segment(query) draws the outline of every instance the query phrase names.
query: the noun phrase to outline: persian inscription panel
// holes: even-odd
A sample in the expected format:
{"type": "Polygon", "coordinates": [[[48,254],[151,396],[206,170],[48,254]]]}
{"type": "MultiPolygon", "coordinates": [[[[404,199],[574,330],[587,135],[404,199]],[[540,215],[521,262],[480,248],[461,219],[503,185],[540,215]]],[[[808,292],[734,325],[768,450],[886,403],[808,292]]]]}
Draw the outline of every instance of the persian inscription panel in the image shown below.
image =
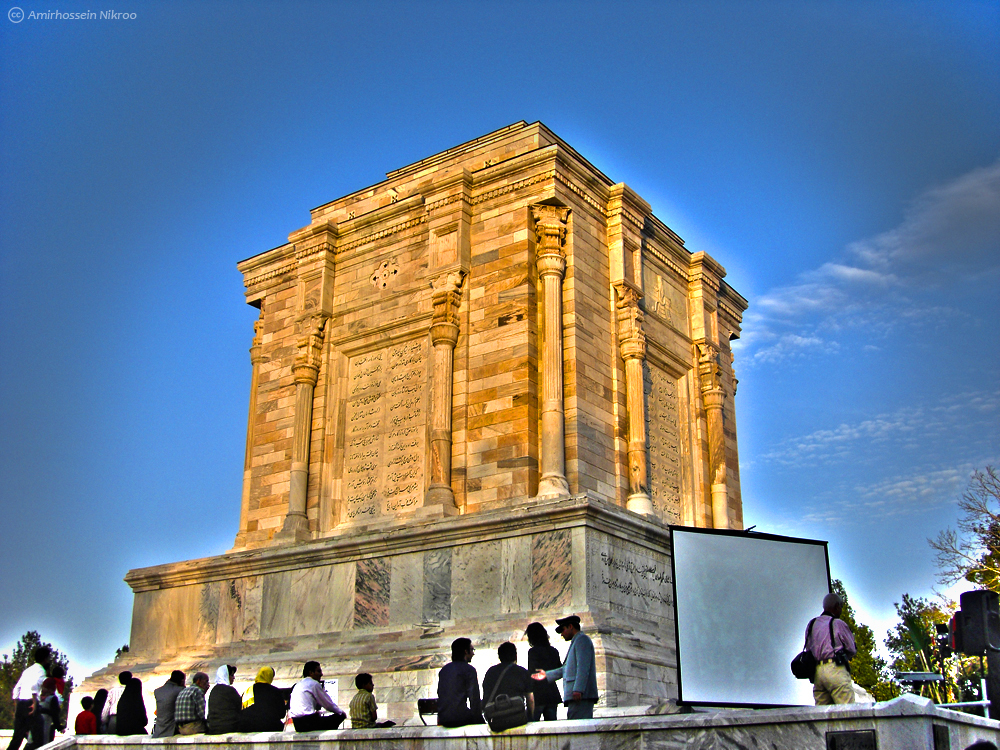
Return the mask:
{"type": "Polygon", "coordinates": [[[362,521],[419,506],[423,493],[427,414],[426,372],[427,342],[422,338],[397,344],[350,358],[348,369],[348,396],[346,408],[345,463],[345,522],[362,521]]]}
{"type": "Polygon", "coordinates": [[[681,524],[681,505],[680,501],[681,475],[679,428],[679,410],[677,392],[677,380],[654,363],[650,363],[645,370],[645,389],[647,398],[646,425],[649,453],[650,491],[655,513],[667,524],[681,524]]]}

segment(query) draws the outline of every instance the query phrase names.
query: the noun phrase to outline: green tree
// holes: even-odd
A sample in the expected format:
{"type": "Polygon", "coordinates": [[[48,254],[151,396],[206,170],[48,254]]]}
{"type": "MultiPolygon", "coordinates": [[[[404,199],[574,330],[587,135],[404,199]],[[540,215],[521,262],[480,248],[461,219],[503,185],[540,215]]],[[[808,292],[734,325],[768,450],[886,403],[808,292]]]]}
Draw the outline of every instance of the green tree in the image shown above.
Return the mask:
{"type": "Polygon", "coordinates": [[[34,662],[33,654],[36,648],[43,646],[49,646],[52,652],[51,668],[59,664],[67,672],[65,693],[61,697],[64,718],[66,713],[65,698],[72,689],[72,680],[68,675],[68,658],[49,643],[44,642],[37,631],[29,631],[22,636],[9,657],[5,654],[0,662],[0,728],[13,729],[14,704],[12,697],[13,688],[24,670],[34,662]]]}
{"type": "Polygon", "coordinates": [[[850,628],[854,636],[857,653],[851,662],[851,673],[855,682],[869,691],[877,701],[886,701],[898,696],[900,692],[898,685],[892,679],[885,660],[877,654],[874,633],[870,627],[857,621],[855,612],[851,606],[843,583],[839,580],[834,580],[832,584],[833,592],[839,596],[843,602],[841,618],[850,628]]]}
{"type": "Polygon", "coordinates": [[[890,667],[897,672],[928,672],[941,674],[946,678],[943,683],[921,685],[918,690],[919,694],[929,697],[937,703],[945,703],[978,700],[978,660],[960,655],[945,656],[940,653],[936,640],[936,625],[948,623],[956,608],[953,602],[936,603],[904,594],[901,602],[894,605],[900,620],[888,634],[885,644],[893,658],[890,667]]]}
{"type": "Polygon", "coordinates": [[[1000,476],[994,466],[987,466],[984,471],[974,472],[967,489],[958,502],[961,513],[958,523],[958,531],[949,528],[941,532],[936,539],[927,541],[935,552],[939,584],[950,585],[964,578],[979,586],[1000,593],[1000,476]]]}

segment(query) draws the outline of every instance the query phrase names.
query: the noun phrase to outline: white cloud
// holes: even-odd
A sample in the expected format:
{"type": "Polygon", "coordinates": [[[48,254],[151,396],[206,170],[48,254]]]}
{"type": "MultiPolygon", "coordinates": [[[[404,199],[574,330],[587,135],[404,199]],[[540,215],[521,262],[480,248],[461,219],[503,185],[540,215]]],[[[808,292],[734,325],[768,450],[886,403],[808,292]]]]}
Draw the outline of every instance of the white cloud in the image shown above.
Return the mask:
{"type": "Polygon", "coordinates": [[[879,460],[879,450],[904,450],[927,446],[932,449],[936,442],[967,431],[988,433],[995,428],[997,415],[1000,411],[1000,391],[951,393],[935,404],[906,407],[854,423],[847,423],[781,441],[770,450],[757,456],[756,461],[797,467],[851,461],[879,460]]]}
{"type": "Polygon", "coordinates": [[[743,335],[733,346],[749,355],[748,364],[774,362],[809,354],[837,352],[838,346],[831,334],[850,328],[863,329],[877,336],[891,331],[897,322],[930,323],[961,313],[951,308],[930,306],[922,300],[922,291],[956,280],[1000,271],[1000,161],[988,167],[974,170],[945,185],[932,188],[915,200],[898,227],[847,246],[843,257],[800,274],[795,284],[777,288],[752,301],[744,320],[743,335]]]}
{"type": "Polygon", "coordinates": [[[1000,160],[993,165],[970,172],[947,184],[929,190],[914,202],[899,227],[851,245],[847,250],[870,268],[921,275],[926,271],[939,272],[976,273],[982,266],[995,267],[1000,261],[1000,160]]]}

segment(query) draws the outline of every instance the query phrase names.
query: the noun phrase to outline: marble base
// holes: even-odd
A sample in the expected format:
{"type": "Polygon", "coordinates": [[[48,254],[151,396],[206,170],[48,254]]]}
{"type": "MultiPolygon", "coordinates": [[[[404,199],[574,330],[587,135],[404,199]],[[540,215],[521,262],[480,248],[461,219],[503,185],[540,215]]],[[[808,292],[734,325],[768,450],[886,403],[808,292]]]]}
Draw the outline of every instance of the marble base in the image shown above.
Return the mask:
{"type": "Polygon", "coordinates": [[[180,737],[155,741],[146,737],[69,736],[47,747],[51,750],[112,746],[126,750],[139,750],[145,746],[162,744],[245,750],[275,746],[298,750],[333,750],[338,747],[371,750],[583,750],[607,749],[689,750],[773,748],[784,750],[819,750],[872,747],[884,750],[961,750],[977,740],[999,741],[1000,722],[938,708],[925,699],[910,696],[879,704],[783,709],[709,712],[670,716],[629,715],[633,710],[616,709],[624,715],[574,721],[539,722],[493,735],[484,725],[454,729],[434,727],[398,727],[380,730],[343,730],[305,734],[292,733],[180,737]]]}
{"type": "Polygon", "coordinates": [[[340,681],[346,703],[354,693],[353,676],[362,671],[373,674],[378,702],[385,715],[400,724],[415,717],[416,699],[435,696],[437,671],[450,660],[450,642],[459,637],[471,637],[478,651],[473,664],[481,675],[497,661],[496,647],[506,640],[516,644],[522,666],[528,661],[524,627],[537,620],[549,629],[553,644],[564,654],[569,645],[553,632],[555,619],[575,612],[595,644],[600,706],[646,705],[678,696],[668,527],[594,498],[583,496],[522,506],[515,514],[508,510],[442,518],[413,518],[406,526],[362,525],[328,538],[131,571],[126,579],[135,592],[130,651],[115,663],[89,677],[81,687],[86,692],[113,685],[118,672],[127,668],[142,680],[149,694],[175,669],[213,673],[221,662],[237,665],[236,688],[243,690],[261,665],[273,666],[278,686],[298,681],[304,661],[318,659],[328,677],[340,681]]]}

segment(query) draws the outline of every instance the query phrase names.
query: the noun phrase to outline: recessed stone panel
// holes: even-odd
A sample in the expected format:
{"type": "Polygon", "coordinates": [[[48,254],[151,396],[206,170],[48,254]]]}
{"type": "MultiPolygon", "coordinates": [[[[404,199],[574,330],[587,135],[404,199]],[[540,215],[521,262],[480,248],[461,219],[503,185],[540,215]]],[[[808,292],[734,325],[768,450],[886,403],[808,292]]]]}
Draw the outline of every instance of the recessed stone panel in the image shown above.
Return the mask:
{"type": "Polygon", "coordinates": [[[605,607],[626,616],[637,616],[666,625],[673,622],[673,583],[670,559],[665,555],[639,545],[595,531],[587,531],[588,602],[605,607]]]}
{"type": "Polygon", "coordinates": [[[261,638],[272,638],[344,630],[351,626],[354,612],[353,599],[355,584],[355,565],[351,563],[313,567],[263,575],[261,626],[261,638]]]}
{"type": "Polygon", "coordinates": [[[452,619],[494,616],[500,611],[501,589],[501,541],[458,546],[454,549],[452,563],[452,619]]]}
{"type": "Polygon", "coordinates": [[[390,585],[391,561],[385,558],[371,558],[357,561],[356,567],[354,627],[387,625],[389,621],[390,585]]]}
{"type": "Polygon", "coordinates": [[[391,624],[415,624],[423,621],[424,585],[424,553],[413,553],[393,556],[391,560],[391,575],[389,591],[389,620],[391,624]]]}
{"type": "Polygon", "coordinates": [[[655,513],[667,524],[681,524],[681,462],[679,432],[679,411],[676,379],[654,363],[649,363],[645,369],[645,389],[647,402],[646,425],[649,455],[649,475],[651,497],[655,513]]]}
{"type": "Polygon", "coordinates": [[[426,375],[427,341],[422,337],[350,358],[348,368],[348,397],[346,406],[344,483],[345,491],[345,521],[360,522],[418,507],[423,494],[427,412],[426,375]]]}
{"type": "Polygon", "coordinates": [[[572,567],[571,554],[572,548],[570,532],[566,529],[547,533],[534,535],[532,539],[532,608],[536,610],[564,608],[570,606],[572,599],[572,567]]]}

